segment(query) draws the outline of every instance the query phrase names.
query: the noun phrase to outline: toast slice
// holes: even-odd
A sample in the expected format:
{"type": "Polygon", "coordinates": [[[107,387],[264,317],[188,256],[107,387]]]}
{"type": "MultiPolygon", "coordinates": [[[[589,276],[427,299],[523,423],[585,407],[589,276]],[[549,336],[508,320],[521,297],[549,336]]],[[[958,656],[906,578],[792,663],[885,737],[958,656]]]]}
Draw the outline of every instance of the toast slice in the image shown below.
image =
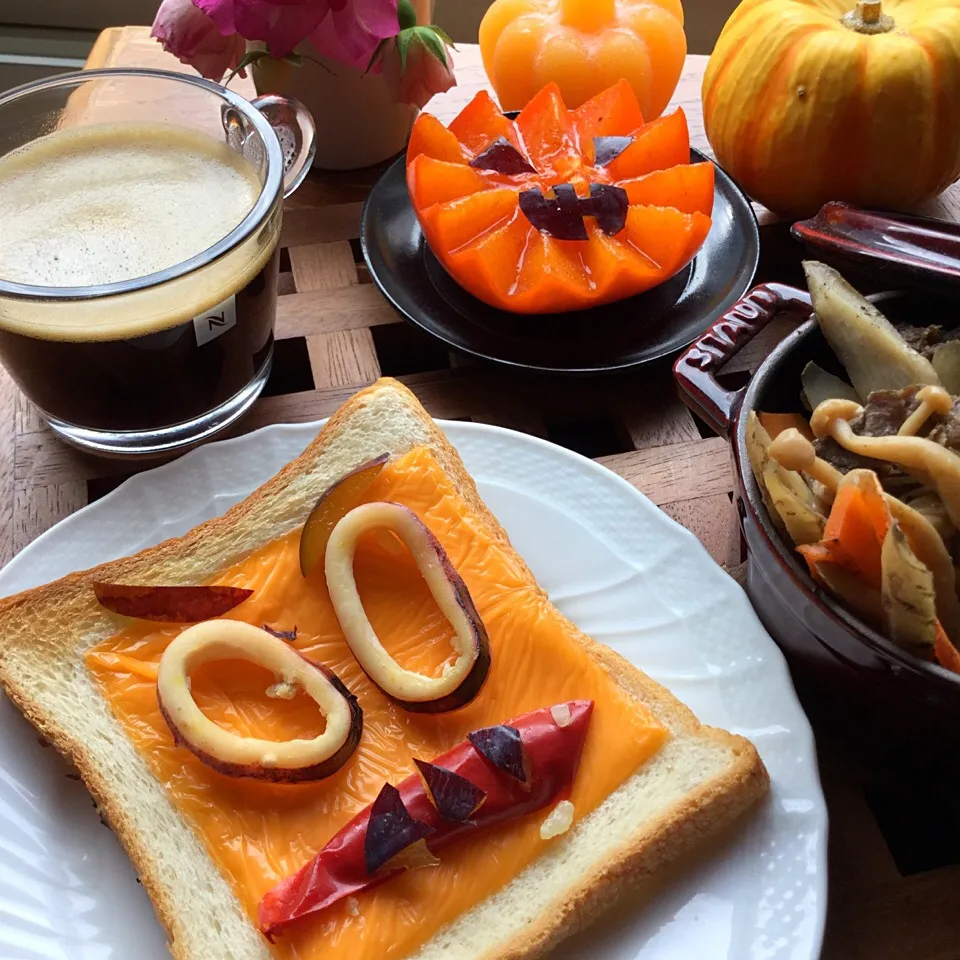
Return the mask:
{"type": "MultiPolygon", "coordinates": [[[[225,878],[131,742],[85,666],[84,655],[94,645],[117,632],[117,619],[97,604],[90,582],[200,583],[302,523],[322,491],[352,469],[386,450],[398,455],[416,446],[426,446],[496,541],[534,579],[512,549],[506,534],[483,504],[457,453],[406,387],[385,378],[354,397],[337,412],[303,454],[240,504],[183,536],[137,554],[0,601],[0,683],[19,708],[77,769],[135,864],[178,960],[270,960],[273,954],[225,878]]],[[[412,960],[524,960],[542,955],[562,939],[589,923],[626,888],[650,877],[664,864],[731,822],[766,792],[768,777],[754,747],[745,739],[699,724],[691,712],[668,692],[614,652],[577,632],[578,637],[624,690],[641,701],[672,734],[664,746],[628,780],[498,892],[469,909],[410,955],[412,960]]]]}

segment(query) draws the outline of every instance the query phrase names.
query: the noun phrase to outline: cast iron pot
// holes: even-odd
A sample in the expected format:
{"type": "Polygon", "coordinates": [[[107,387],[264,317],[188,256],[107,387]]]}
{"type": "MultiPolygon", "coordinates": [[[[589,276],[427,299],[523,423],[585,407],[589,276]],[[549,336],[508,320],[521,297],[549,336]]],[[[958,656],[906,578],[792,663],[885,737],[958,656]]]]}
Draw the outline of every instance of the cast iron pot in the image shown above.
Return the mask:
{"type": "MultiPolygon", "coordinates": [[[[839,691],[854,704],[896,710],[899,718],[909,718],[910,725],[942,725],[946,720],[952,730],[960,719],[960,676],[902,650],[851,614],[813,582],[795,549],[776,530],[761,499],[746,451],[746,414],[751,410],[770,412],[804,412],[800,400],[800,371],[811,360],[840,375],[843,371],[811,315],[809,296],[805,292],[776,283],[755,287],[679,357],[673,370],[683,399],[692,410],[732,443],[738,484],[739,514],[747,551],[746,591],[765,627],[786,653],[791,664],[839,691]],[[806,320],[768,356],[746,387],[736,390],[725,389],[715,378],[721,367],[775,317],[787,311],[802,313],[806,320]]],[[[955,324],[955,307],[918,294],[888,293],[872,297],[892,319],[913,317],[913,322],[955,324]]]]}

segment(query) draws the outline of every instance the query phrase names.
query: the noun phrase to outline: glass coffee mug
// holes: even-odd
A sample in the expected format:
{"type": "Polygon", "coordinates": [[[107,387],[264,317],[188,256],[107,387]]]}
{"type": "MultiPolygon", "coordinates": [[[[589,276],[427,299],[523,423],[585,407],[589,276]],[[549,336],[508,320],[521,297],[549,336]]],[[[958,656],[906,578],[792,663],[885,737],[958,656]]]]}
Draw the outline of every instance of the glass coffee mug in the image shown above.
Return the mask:
{"type": "Polygon", "coordinates": [[[251,102],[208,80],[166,71],[111,69],[73,73],[19,87],[0,96],[0,208],[6,187],[19,206],[18,175],[37,195],[24,201],[22,218],[9,217],[0,237],[0,360],[56,433],[77,447],[106,456],[158,456],[192,446],[230,425],[252,406],[270,374],[276,309],[282,203],[307,175],[315,148],[315,126],[299,102],[271,95],[251,102]],[[143,251],[127,263],[123,242],[90,255],[98,258],[92,273],[83,262],[93,234],[71,229],[71,217],[89,217],[88,232],[105,216],[149,250],[185,251],[189,254],[137,276],[143,251]],[[195,229],[216,230],[221,219],[226,226],[193,251],[185,238],[195,229]],[[95,192],[83,165],[98,162],[95,192]],[[30,165],[54,157],[50,175],[30,165]],[[167,166],[161,179],[151,174],[162,155],[167,166]],[[105,268],[110,282],[87,282],[105,268]],[[44,222],[58,224],[44,235],[44,222]]]}

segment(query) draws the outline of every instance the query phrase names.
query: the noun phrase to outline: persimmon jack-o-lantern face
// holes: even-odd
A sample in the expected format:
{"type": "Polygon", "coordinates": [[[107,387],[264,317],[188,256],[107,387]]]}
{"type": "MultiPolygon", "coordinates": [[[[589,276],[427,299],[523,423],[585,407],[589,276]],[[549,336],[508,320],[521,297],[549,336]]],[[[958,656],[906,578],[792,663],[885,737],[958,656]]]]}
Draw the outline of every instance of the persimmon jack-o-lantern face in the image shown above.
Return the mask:
{"type": "Polygon", "coordinates": [[[423,114],[416,121],[407,152],[407,182],[412,202],[431,250],[461,287],[492,306],[516,313],[539,314],[583,309],[638,294],[673,276],[691,260],[710,231],[715,176],[711,163],[690,164],[689,134],[682,110],[645,125],[631,87],[623,81],[574,111],[567,110],[555,85],[546,86],[513,121],[504,116],[486,93],[479,93],[446,129],[433,115],[423,114]]]}

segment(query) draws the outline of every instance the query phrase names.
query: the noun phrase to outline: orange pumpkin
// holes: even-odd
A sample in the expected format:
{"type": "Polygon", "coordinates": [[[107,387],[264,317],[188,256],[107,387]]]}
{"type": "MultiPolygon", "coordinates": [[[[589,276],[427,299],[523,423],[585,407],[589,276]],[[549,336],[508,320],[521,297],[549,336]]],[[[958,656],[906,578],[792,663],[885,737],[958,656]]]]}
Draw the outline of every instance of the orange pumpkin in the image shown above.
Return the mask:
{"type": "Polygon", "coordinates": [[[479,93],[447,129],[432,115],[422,114],[414,125],[407,153],[407,184],[413,206],[432,252],[460,286],[490,305],[516,313],[553,313],[590,307],[635,295],[666,280],[689,262],[708,235],[714,194],[714,169],[711,163],[690,164],[689,134],[681,110],[646,125],[629,85],[624,80],[576,110],[568,112],[554,84],[541,91],[513,122],[505,117],[486,93],[479,93]]]}
{"type": "Polygon", "coordinates": [[[955,0],[870,0],[818,0],[743,0],[726,24],[708,64],[703,85],[703,110],[706,132],[719,162],[753,197],[783,216],[808,216],[829,200],[844,200],[866,207],[908,209],[940,192],[960,175],[960,7],[955,0]]]}
{"type": "Polygon", "coordinates": [[[480,25],[479,39],[485,69],[504,110],[521,110],[545,84],[556,82],[567,107],[576,108],[622,79],[629,81],[646,120],[657,119],[669,103],[683,68],[686,49],[681,0],[494,0],[480,25]]]}

